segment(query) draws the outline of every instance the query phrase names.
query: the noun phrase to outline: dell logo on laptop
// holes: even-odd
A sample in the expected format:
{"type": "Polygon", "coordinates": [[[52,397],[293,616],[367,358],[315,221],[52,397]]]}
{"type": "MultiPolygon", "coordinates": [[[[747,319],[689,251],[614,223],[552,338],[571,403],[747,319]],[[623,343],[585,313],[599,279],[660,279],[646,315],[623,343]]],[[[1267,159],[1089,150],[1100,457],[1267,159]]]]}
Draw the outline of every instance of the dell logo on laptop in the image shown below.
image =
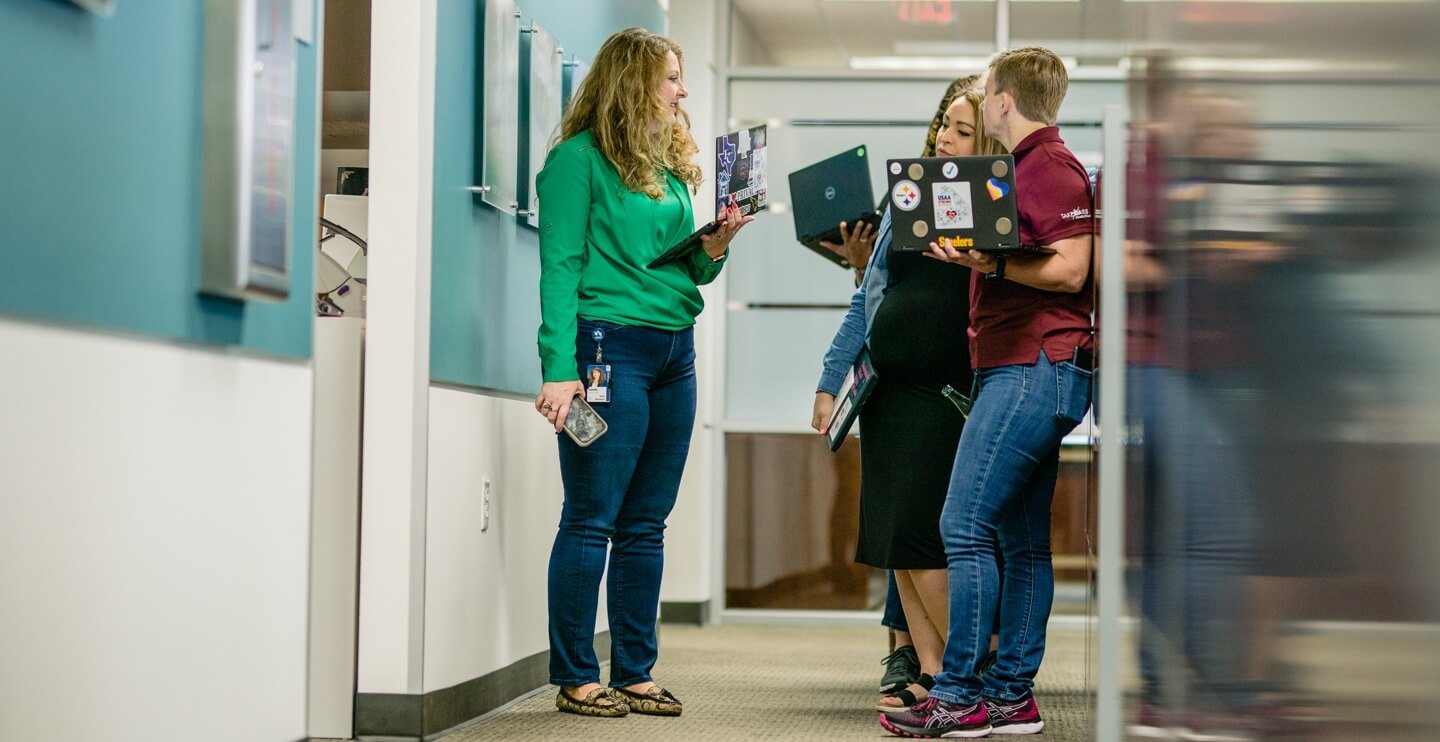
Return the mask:
{"type": "Polygon", "coordinates": [[[825,198],[828,200],[834,200],[836,193],[836,189],[832,186],[826,188],[825,193],[825,198]]]}

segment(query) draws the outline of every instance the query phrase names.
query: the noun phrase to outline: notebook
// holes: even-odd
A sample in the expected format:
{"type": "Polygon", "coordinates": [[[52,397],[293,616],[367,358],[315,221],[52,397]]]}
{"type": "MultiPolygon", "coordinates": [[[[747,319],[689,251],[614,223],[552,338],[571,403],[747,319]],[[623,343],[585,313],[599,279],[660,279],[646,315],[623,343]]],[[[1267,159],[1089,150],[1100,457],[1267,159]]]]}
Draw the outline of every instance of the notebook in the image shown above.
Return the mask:
{"type": "Polygon", "coordinates": [[[721,224],[719,218],[730,204],[738,206],[741,216],[757,213],[767,207],[766,148],[767,131],[765,124],[720,136],[716,141],[716,220],[711,221],[659,255],[648,264],[648,268],[654,269],[687,257],[703,244],[701,238],[718,230],[721,224]]]}
{"type": "Polygon", "coordinates": [[[1045,252],[1045,247],[1020,245],[1013,159],[1009,154],[990,156],[900,159],[887,161],[890,203],[892,208],[892,249],[907,251],[929,251],[931,241],[960,250],[970,249],[998,254],[1045,252]]]}
{"type": "Polygon", "coordinates": [[[827,430],[827,439],[831,451],[837,451],[844,442],[861,409],[873,390],[877,380],[877,376],[867,350],[863,348],[847,374],[836,397],[835,405],[827,430]]]}
{"type": "Polygon", "coordinates": [[[797,241],[821,256],[845,268],[852,267],[847,259],[821,244],[822,240],[837,244],[842,242],[839,225],[843,220],[849,229],[858,228],[863,222],[877,227],[881,217],[874,207],[875,201],[871,184],[866,147],[862,144],[792,173],[788,176],[797,241]]]}

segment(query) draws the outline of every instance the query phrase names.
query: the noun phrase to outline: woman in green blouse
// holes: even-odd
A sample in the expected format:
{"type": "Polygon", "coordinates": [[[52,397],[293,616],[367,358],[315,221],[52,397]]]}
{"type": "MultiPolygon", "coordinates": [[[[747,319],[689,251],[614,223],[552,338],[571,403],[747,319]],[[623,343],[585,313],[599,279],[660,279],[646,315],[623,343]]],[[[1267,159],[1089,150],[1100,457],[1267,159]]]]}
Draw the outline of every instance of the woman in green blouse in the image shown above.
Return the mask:
{"type": "Polygon", "coordinates": [[[675,502],[693,428],[696,401],[693,324],[704,303],[697,288],[718,276],[736,232],[753,219],[728,210],[721,227],[687,258],[650,270],[646,264],[694,230],[691,193],[702,180],[688,118],[679,103],[687,94],[681,77],[683,53],[674,42],[636,27],[612,35],[601,48],[564,117],[559,138],[537,178],[541,227],[540,238],[542,323],[537,337],[544,381],[534,407],[560,432],[572,400],[583,394],[608,424],[608,432],[586,448],[557,435],[565,503],[549,566],[550,681],[561,688],[555,701],[559,710],[593,716],[622,716],[630,711],[671,716],[681,713],[681,702],[650,678],[657,652],[656,634],[665,521],[675,502]],[[607,601],[612,646],[609,688],[602,686],[593,644],[600,581],[610,545],[607,601]],[[603,379],[588,388],[581,379],[603,379]]]}

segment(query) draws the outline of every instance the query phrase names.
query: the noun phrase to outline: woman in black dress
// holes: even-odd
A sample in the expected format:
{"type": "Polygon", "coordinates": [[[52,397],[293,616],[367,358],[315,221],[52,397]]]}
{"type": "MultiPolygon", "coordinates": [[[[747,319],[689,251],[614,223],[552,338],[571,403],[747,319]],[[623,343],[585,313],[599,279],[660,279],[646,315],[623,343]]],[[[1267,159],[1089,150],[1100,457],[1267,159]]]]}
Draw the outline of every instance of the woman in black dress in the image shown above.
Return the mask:
{"type": "MultiPolygon", "coordinates": [[[[947,564],[938,524],[948,487],[953,460],[964,418],[940,391],[946,384],[968,393],[971,385],[967,338],[969,269],[927,259],[924,254],[892,251],[889,213],[880,226],[875,252],[825,360],[825,370],[817,389],[812,426],[824,433],[843,377],[864,345],[868,347],[879,381],[860,414],[862,471],[860,531],[856,559],[861,563],[894,571],[922,672],[919,682],[879,701],[879,711],[903,709],[924,698],[940,666],[948,624],[947,564]]],[[[1003,153],[998,143],[984,135],[979,108],[984,93],[971,88],[956,95],[946,110],[936,140],[936,157],[1003,153]]]]}

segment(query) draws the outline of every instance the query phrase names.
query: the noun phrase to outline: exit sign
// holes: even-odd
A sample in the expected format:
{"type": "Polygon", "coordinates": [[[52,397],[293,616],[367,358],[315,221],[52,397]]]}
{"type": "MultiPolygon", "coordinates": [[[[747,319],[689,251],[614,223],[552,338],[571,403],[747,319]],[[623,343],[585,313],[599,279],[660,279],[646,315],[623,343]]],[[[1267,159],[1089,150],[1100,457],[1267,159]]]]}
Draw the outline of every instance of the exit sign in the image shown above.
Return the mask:
{"type": "Polygon", "coordinates": [[[954,10],[952,0],[890,0],[890,4],[896,11],[898,16],[902,21],[910,23],[943,25],[951,23],[954,17],[954,10]]]}

